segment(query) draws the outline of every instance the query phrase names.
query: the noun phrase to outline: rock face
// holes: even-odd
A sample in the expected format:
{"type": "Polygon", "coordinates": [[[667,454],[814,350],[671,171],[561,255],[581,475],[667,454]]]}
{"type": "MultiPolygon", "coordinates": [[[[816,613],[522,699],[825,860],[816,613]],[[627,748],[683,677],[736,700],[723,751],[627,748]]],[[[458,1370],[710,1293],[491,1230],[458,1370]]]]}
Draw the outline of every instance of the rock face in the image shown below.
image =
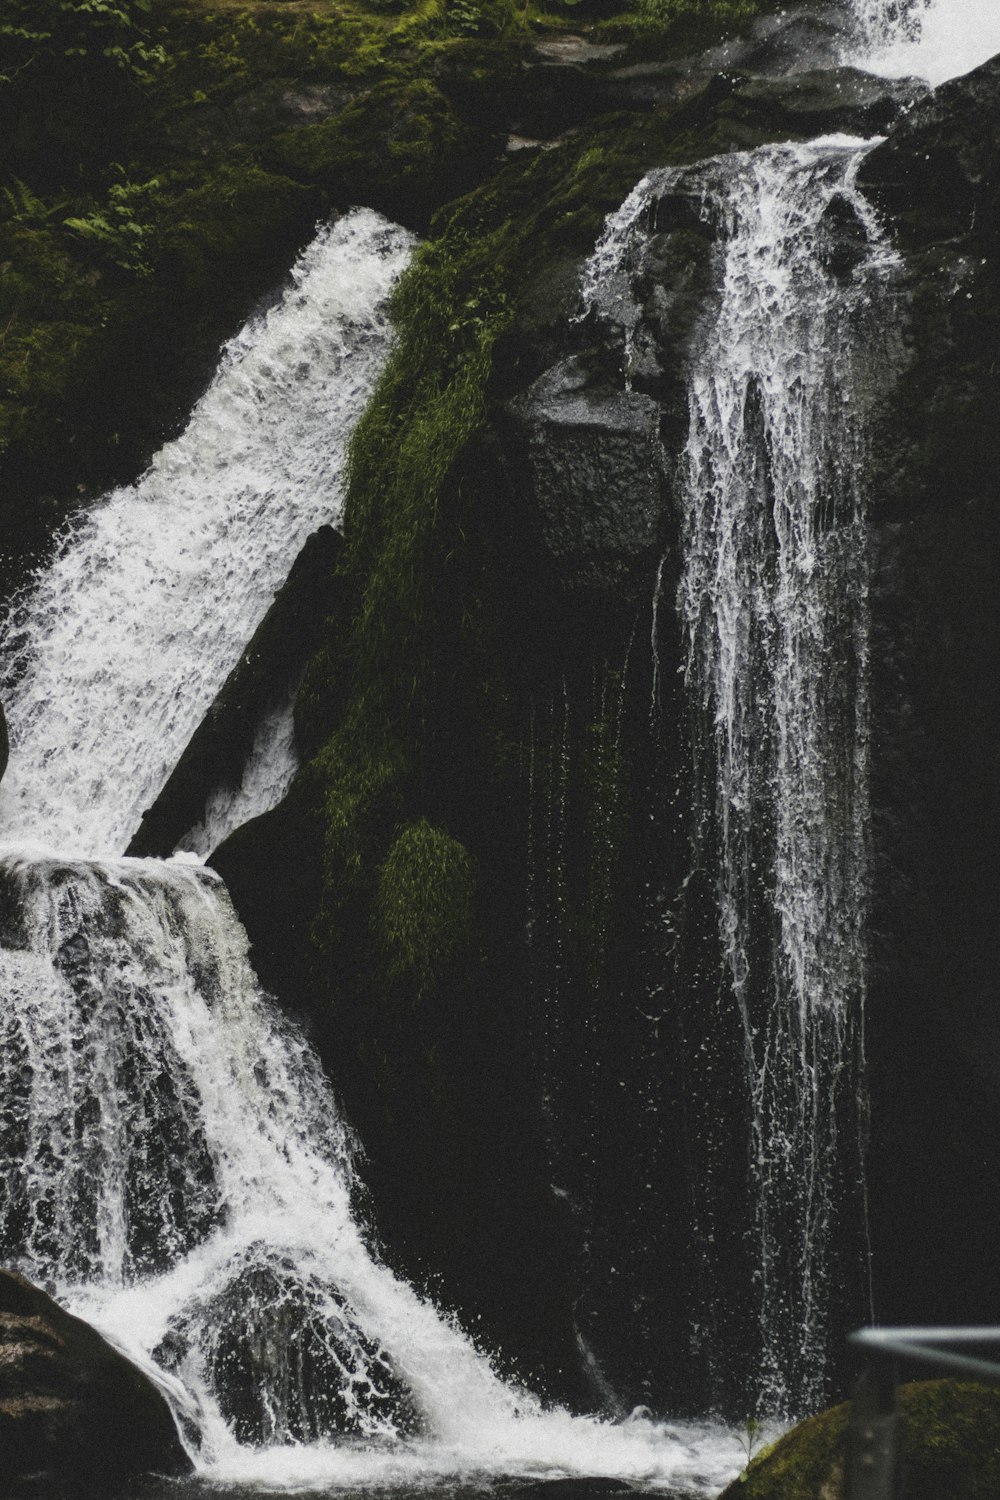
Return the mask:
{"type": "MultiPolygon", "coordinates": [[[[1000,1485],[1000,1392],[983,1386],[943,1380],[908,1384],[898,1392],[901,1417],[897,1500],[991,1500],[1000,1485]]],[[[799,1424],[775,1445],[754,1459],[743,1476],[724,1491],[720,1500],[838,1500],[842,1500],[848,1404],[844,1404],[799,1424]]]]}
{"type": "Polygon", "coordinates": [[[126,852],[133,857],[169,857],[180,839],[202,819],[208,797],[218,788],[238,786],[259,725],[269,711],[285,701],[296,687],[308,659],[320,644],[323,619],[333,606],[333,576],[342,539],[330,526],[323,526],[309,537],[257,631],[223,686],[152,807],[144,813],[141,827],[126,852]]]}
{"type": "MultiPolygon", "coordinates": [[[[592,63],[602,89],[649,91],[643,114],[508,167],[462,209],[476,237],[508,212],[517,229],[549,212],[548,243],[508,294],[514,326],[497,349],[483,428],[434,499],[452,545],[420,563],[435,601],[433,666],[423,657],[409,683],[428,699],[402,771],[364,746],[356,782],[343,743],[323,749],[367,667],[352,659],[351,599],[332,633],[346,645],[315,678],[325,697],[325,726],[303,750],[316,758],[281,807],[239,830],[212,856],[249,931],[261,980],[307,1019],[368,1153],[365,1173],[395,1265],[418,1278],[432,1271],[491,1344],[521,1354],[527,1376],[558,1398],[607,1408],[645,1403],[693,1412],[726,1402],[739,1414],[758,1376],[743,1270],[748,1247],[734,1213],[713,1228],[733,1283],[709,1289],[723,1321],[689,1359],[692,1289],[708,1280],[687,1205],[698,1168],[686,1142],[707,1123],[689,1107],[697,1086],[712,1105],[712,1129],[742,1140],[738,1082],[719,1066],[692,1082],[676,1060],[691,1043],[679,1005],[660,1003],[657,985],[683,971],[688,1016],[711,1015],[718,962],[715,891],[690,859],[691,749],[680,634],[672,615],[678,588],[678,518],[672,470],[687,437],[687,350],[717,289],[717,234],[697,180],[681,171],[666,179],[632,283],[637,321],[579,319],[581,269],[608,212],[647,170],[828,130],[884,129],[922,88],[769,65],[758,74],[717,73],[680,103],[671,95],[667,64],[614,75],[617,58],[592,63]],[[478,869],[479,958],[432,1004],[394,995],[369,941],[374,909],[365,894],[399,825],[425,818],[465,845],[478,869]],[[365,825],[345,874],[361,884],[327,952],[316,945],[318,895],[345,822],[365,825]],[[624,179],[618,155],[634,128],[647,144],[624,179]],[[713,1367],[715,1347],[725,1349],[726,1371],[713,1367]]],[[[832,279],[847,282],[867,250],[865,229],[846,200],[833,200],[820,247],[832,279]]],[[[721,1203],[742,1193],[743,1161],[736,1150],[713,1164],[721,1203]]],[[[569,93],[580,85],[576,62],[543,67],[569,93]]],[[[565,126],[553,112],[530,122],[539,135],[565,126]]],[[[401,402],[401,440],[420,425],[401,402]]]]}
{"type": "Polygon", "coordinates": [[[662,545],[667,498],[658,404],[641,393],[596,387],[582,357],[572,357],[548,371],[508,407],[516,431],[509,453],[539,511],[543,543],[568,587],[588,584],[613,589],[626,583],[631,571],[662,545]]]}
{"type": "Polygon", "coordinates": [[[995,856],[1000,834],[996,773],[1000,750],[1000,633],[995,602],[1000,592],[1000,437],[996,420],[1000,391],[1000,286],[996,273],[1000,194],[1000,58],[921,101],[864,163],[861,184],[886,217],[905,261],[900,317],[906,364],[899,386],[884,408],[874,448],[872,570],[872,669],[875,869],[871,989],[868,1018],[872,1098],[871,1193],[877,1305],[886,1322],[987,1322],[1000,1317],[1000,1281],[995,1252],[1000,1220],[996,1172],[1000,1141],[997,1112],[1000,895],[995,856]]]}
{"type": "Polygon", "coordinates": [[[4,1494],[19,1493],[17,1486],[42,1482],[110,1495],[116,1485],[141,1472],[182,1475],[191,1469],[167,1403],[149,1379],[85,1322],[67,1313],[45,1293],[14,1272],[0,1271],[0,1465],[4,1494]]]}

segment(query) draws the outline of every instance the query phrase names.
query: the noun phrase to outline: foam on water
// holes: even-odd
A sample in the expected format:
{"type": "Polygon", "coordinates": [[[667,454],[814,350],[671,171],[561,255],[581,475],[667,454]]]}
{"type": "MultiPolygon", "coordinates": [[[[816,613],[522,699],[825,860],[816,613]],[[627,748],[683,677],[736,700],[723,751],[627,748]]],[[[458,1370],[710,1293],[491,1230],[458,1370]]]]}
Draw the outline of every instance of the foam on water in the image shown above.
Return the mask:
{"type": "Polygon", "coordinates": [[[849,50],[848,61],[887,77],[920,76],[936,87],[949,79],[963,75],[1000,52],[1000,9],[995,0],[919,0],[907,7],[890,0],[853,0],[860,38],[849,50]]]}

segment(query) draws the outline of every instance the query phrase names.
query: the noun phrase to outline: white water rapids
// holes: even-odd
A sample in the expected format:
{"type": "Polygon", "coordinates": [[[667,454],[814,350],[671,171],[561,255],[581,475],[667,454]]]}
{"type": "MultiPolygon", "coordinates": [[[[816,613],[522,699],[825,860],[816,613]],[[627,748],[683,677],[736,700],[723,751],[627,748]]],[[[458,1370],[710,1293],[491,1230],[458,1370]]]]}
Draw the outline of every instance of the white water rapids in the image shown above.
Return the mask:
{"type": "Polygon", "coordinates": [[[69,529],[54,560],[13,608],[0,642],[4,702],[10,727],[12,763],[0,789],[0,831],[6,840],[38,840],[65,853],[112,856],[125,848],[264,614],[308,533],[340,516],[346,443],[385,359],[388,334],[384,300],[412,251],[412,236],[363,209],[321,232],[293,269],[291,290],[261,319],[252,320],[225,350],[218,372],[182,435],[163,449],[137,484],[114,492],[69,529]]]}
{"type": "MultiPolygon", "coordinates": [[[[714,1491],[741,1467],[738,1441],[717,1426],[636,1420],[614,1426],[555,1410],[498,1378],[487,1356],[371,1254],[355,1212],[352,1143],[315,1055],[261,992],[247,958],[246,938],[218,877],[192,863],[116,859],[258,622],[308,531],[338,515],[346,441],[388,353],[387,295],[410,255],[410,235],[361,210],[322,232],[297,264],[286,296],[233,341],[184,435],[162,451],[138,485],[111,494],[67,533],[50,567],[15,604],[0,644],[13,751],[0,810],[0,1255],[105,1332],[164,1385],[201,1474],[214,1483],[276,1487],[371,1485],[503,1475],[611,1475],[673,1490],[714,1491]]],[[[262,725],[235,805],[212,804],[189,842],[206,849],[224,825],[273,801],[295,765],[286,711],[262,725]]]]}
{"type": "Polygon", "coordinates": [[[846,60],[886,77],[920,76],[936,87],[947,80],[963,75],[1000,52],[1000,7],[995,0],[913,0],[909,6],[902,0],[852,0],[859,35],[846,60]]]}

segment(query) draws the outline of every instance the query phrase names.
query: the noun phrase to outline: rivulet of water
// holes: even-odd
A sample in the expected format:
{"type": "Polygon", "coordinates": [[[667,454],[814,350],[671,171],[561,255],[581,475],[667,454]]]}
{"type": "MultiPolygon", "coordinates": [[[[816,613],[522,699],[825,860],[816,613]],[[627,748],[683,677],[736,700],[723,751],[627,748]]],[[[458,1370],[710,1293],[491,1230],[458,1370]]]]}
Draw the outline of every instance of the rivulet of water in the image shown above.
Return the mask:
{"type": "Polygon", "coordinates": [[[321,231],[293,269],[290,289],[267,314],[250,322],[225,350],[219,370],[182,436],[162,449],[137,485],[113,492],[70,527],[53,562],[13,605],[0,637],[0,687],[11,731],[12,761],[0,792],[0,840],[40,840],[63,851],[87,855],[119,853],[136,829],[270,603],[307,535],[320,524],[339,518],[347,441],[389,351],[386,298],[413,250],[413,237],[369,210],[358,210],[321,231]]]}
{"type": "Polygon", "coordinates": [[[294,737],[294,695],[267,712],[260,722],[237,787],[219,786],[207,797],[203,819],[178,842],[177,852],[195,853],[205,858],[233,831],[247,821],[276,806],[288,790],[299,767],[299,759],[294,737]]]}
{"type": "MultiPolygon", "coordinates": [[[[868,626],[865,463],[866,415],[892,369],[894,324],[889,301],[896,261],[854,180],[864,143],[834,138],[804,146],[779,146],[650,175],[609,222],[598,255],[626,277],[650,233],[651,207],[678,193],[697,204],[713,246],[720,288],[689,353],[689,428],[677,478],[683,560],[677,602],[695,747],[693,858],[712,873],[722,962],[720,1012],[703,1020],[710,1051],[734,1021],[742,1057],[752,1274],[761,1408],[786,1413],[814,1407],[826,1395],[831,1305],[838,1296],[832,1246],[851,1223],[857,1264],[864,1261],[863,1107],[855,1099],[863,1073],[868,861],[868,626]]],[[[716,1213],[710,1172],[699,1189],[708,1256],[716,1213]]],[[[656,215],[657,231],[670,232],[669,211],[656,215]]],[[[622,322],[593,287],[595,306],[622,322]]]]}

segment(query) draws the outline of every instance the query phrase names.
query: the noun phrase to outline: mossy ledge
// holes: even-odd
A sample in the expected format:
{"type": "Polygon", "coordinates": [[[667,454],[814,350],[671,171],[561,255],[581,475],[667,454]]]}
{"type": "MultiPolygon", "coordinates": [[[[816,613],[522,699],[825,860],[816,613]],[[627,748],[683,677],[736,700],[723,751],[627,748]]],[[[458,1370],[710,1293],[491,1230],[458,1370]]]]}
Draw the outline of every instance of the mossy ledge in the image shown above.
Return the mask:
{"type": "MultiPolygon", "coordinates": [[[[904,1385],[899,1392],[902,1434],[898,1500],[993,1500],[1000,1491],[1000,1390],[946,1379],[904,1385]]],[[[845,1403],[799,1424],[770,1448],[755,1456],[742,1476],[725,1490],[719,1500],[842,1500],[848,1408],[845,1403]]]]}

